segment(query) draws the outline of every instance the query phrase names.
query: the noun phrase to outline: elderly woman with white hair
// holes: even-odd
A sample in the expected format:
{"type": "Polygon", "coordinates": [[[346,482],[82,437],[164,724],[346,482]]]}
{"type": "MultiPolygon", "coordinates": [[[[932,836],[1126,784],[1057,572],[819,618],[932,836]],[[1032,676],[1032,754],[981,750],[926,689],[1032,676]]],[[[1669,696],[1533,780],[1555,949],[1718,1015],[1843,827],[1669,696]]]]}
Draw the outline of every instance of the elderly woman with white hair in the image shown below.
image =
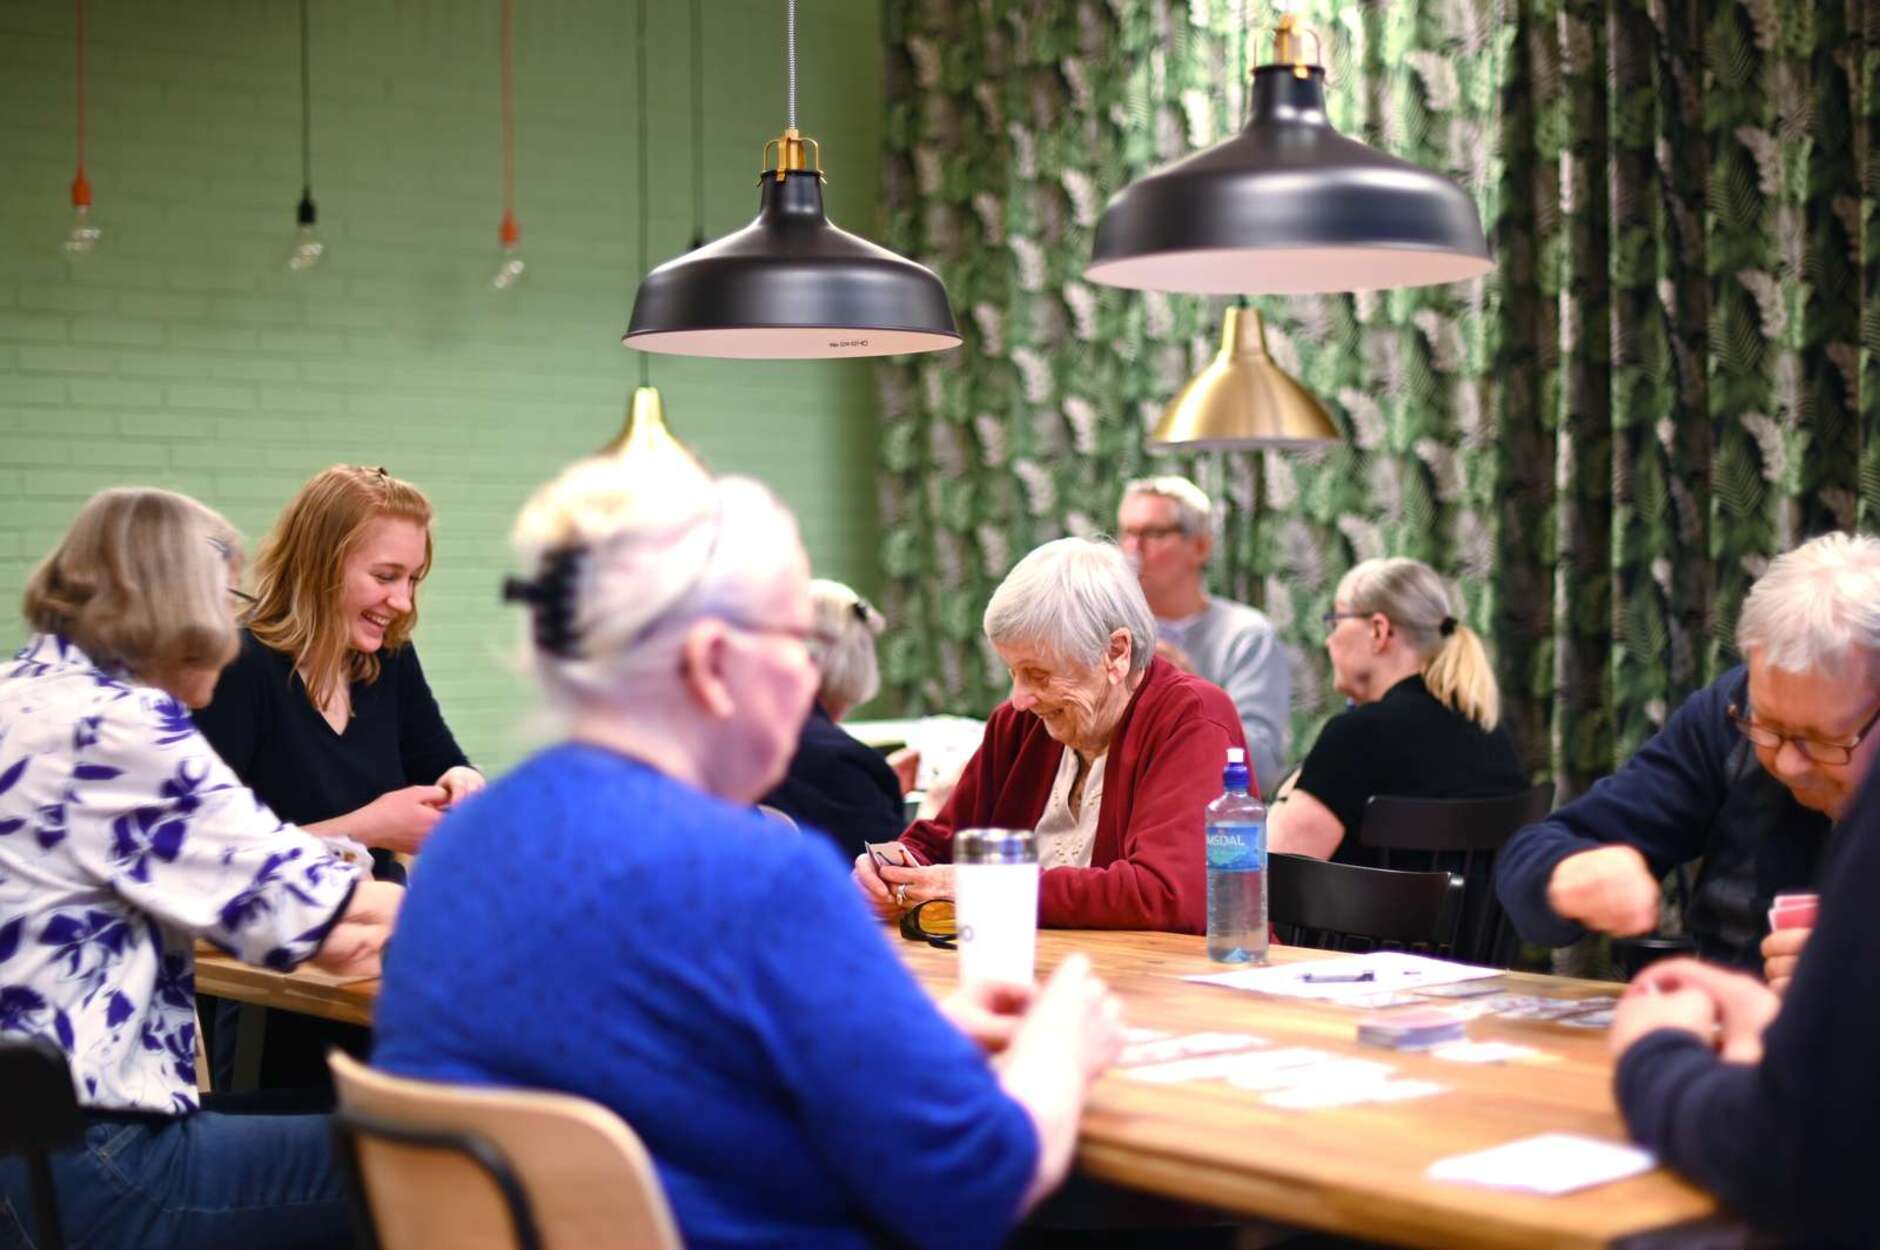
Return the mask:
{"type": "Polygon", "coordinates": [[[856,858],[853,876],[878,909],[896,912],[952,893],[951,849],[956,830],[979,827],[1027,828],[1036,832],[1041,866],[1040,920],[1045,926],[1204,932],[1206,911],[1204,809],[1220,792],[1227,748],[1246,746],[1238,714],[1223,691],[1155,656],[1155,624],[1136,577],[1120,550],[1110,541],[1067,538],[1042,545],[1019,562],[992,596],[984,615],[984,633],[1012,677],[1011,697],[992,712],[982,742],[938,816],[914,823],[883,855],[908,862],[879,868],[869,853],[856,858]]]}
{"type": "Polygon", "coordinates": [[[874,640],[886,624],[880,613],[846,585],[824,578],[809,583],[815,634],[810,639],[810,656],[819,676],[817,691],[784,779],[761,799],[763,805],[788,815],[803,827],[826,835],[847,853],[859,844],[894,839],[906,825],[903,782],[882,754],[851,736],[838,725],[851,709],[875,697],[881,683],[874,640]]]}
{"type": "Polygon", "coordinates": [[[574,1092],[617,1111],[646,1143],[686,1244],[863,1247],[885,1236],[909,1246],[993,1245],[1067,1172],[1085,1089],[1120,1044],[1119,1008],[1082,959],[1069,962],[1030,1003],[985,993],[936,1005],[918,987],[827,851],[755,812],[750,804],[779,780],[816,687],[807,561],[792,515],[754,480],[710,478],[677,444],[649,436],[620,454],[582,461],[536,493],[518,519],[514,541],[530,574],[509,587],[532,611],[535,677],[568,724],[568,738],[528,760],[443,821],[428,846],[383,981],[374,1064],[403,1076],[574,1092]],[[996,1071],[983,1049],[1005,1046],[996,1071]]]}

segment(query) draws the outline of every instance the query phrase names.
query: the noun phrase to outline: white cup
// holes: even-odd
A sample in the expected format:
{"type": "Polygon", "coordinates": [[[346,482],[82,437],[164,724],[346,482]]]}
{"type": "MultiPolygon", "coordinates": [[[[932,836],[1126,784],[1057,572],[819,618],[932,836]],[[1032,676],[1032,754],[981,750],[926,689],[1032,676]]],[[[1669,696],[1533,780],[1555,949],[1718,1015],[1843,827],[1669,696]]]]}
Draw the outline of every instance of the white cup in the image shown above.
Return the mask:
{"type": "Polygon", "coordinates": [[[1034,835],[1026,830],[968,829],[957,832],[953,845],[954,885],[961,983],[965,985],[997,983],[1030,986],[1034,973],[1040,872],[1034,835]]]}

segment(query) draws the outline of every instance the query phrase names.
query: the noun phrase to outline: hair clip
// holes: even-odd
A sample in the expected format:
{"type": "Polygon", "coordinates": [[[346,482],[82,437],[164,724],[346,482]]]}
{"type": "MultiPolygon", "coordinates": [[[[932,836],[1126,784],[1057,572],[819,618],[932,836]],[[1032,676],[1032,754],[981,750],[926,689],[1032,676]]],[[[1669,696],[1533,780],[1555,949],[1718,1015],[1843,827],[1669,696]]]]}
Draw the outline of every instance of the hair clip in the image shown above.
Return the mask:
{"type": "Polygon", "coordinates": [[[566,658],[578,658],[578,636],[574,627],[575,587],[579,561],[586,552],[585,546],[577,544],[553,549],[544,554],[536,577],[527,579],[512,576],[505,579],[502,586],[503,601],[527,603],[531,609],[534,642],[543,651],[566,658]]]}

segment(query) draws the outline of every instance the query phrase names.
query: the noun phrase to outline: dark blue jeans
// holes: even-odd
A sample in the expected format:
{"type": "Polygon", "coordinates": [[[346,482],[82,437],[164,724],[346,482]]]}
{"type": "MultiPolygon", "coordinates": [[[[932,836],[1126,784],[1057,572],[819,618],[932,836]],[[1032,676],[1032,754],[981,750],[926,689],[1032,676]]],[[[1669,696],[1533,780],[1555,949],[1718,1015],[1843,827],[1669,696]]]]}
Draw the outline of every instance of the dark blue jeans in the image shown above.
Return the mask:
{"type": "MultiPolygon", "coordinates": [[[[310,1250],[349,1247],[352,1227],[328,1116],[228,1114],[206,1111],[166,1121],[153,1118],[93,1116],[82,1147],[53,1155],[54,1178],[68,1250],[253,1250],[310,1250]]],[[[14,1158],[0,1160],[0,1250],[31,1250],[38,1242],[26,1234],[33,1215],[25,1162],[14,1158]]]]}

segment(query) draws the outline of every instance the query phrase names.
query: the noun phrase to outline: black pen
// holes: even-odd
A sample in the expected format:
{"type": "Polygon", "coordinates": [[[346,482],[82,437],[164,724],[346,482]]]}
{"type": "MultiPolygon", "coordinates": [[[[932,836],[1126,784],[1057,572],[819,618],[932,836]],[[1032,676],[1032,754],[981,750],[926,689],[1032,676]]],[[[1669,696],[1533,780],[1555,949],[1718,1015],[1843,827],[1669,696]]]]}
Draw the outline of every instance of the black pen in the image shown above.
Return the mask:
{"type": "Polygon", "coordinates": [[[1303,973],[1300,978],[1302,982],[1318,984],[1333,983],[1354,983],[1371,982],[1376,979],[1373,969],[1355,973],[1303,973]]]}

